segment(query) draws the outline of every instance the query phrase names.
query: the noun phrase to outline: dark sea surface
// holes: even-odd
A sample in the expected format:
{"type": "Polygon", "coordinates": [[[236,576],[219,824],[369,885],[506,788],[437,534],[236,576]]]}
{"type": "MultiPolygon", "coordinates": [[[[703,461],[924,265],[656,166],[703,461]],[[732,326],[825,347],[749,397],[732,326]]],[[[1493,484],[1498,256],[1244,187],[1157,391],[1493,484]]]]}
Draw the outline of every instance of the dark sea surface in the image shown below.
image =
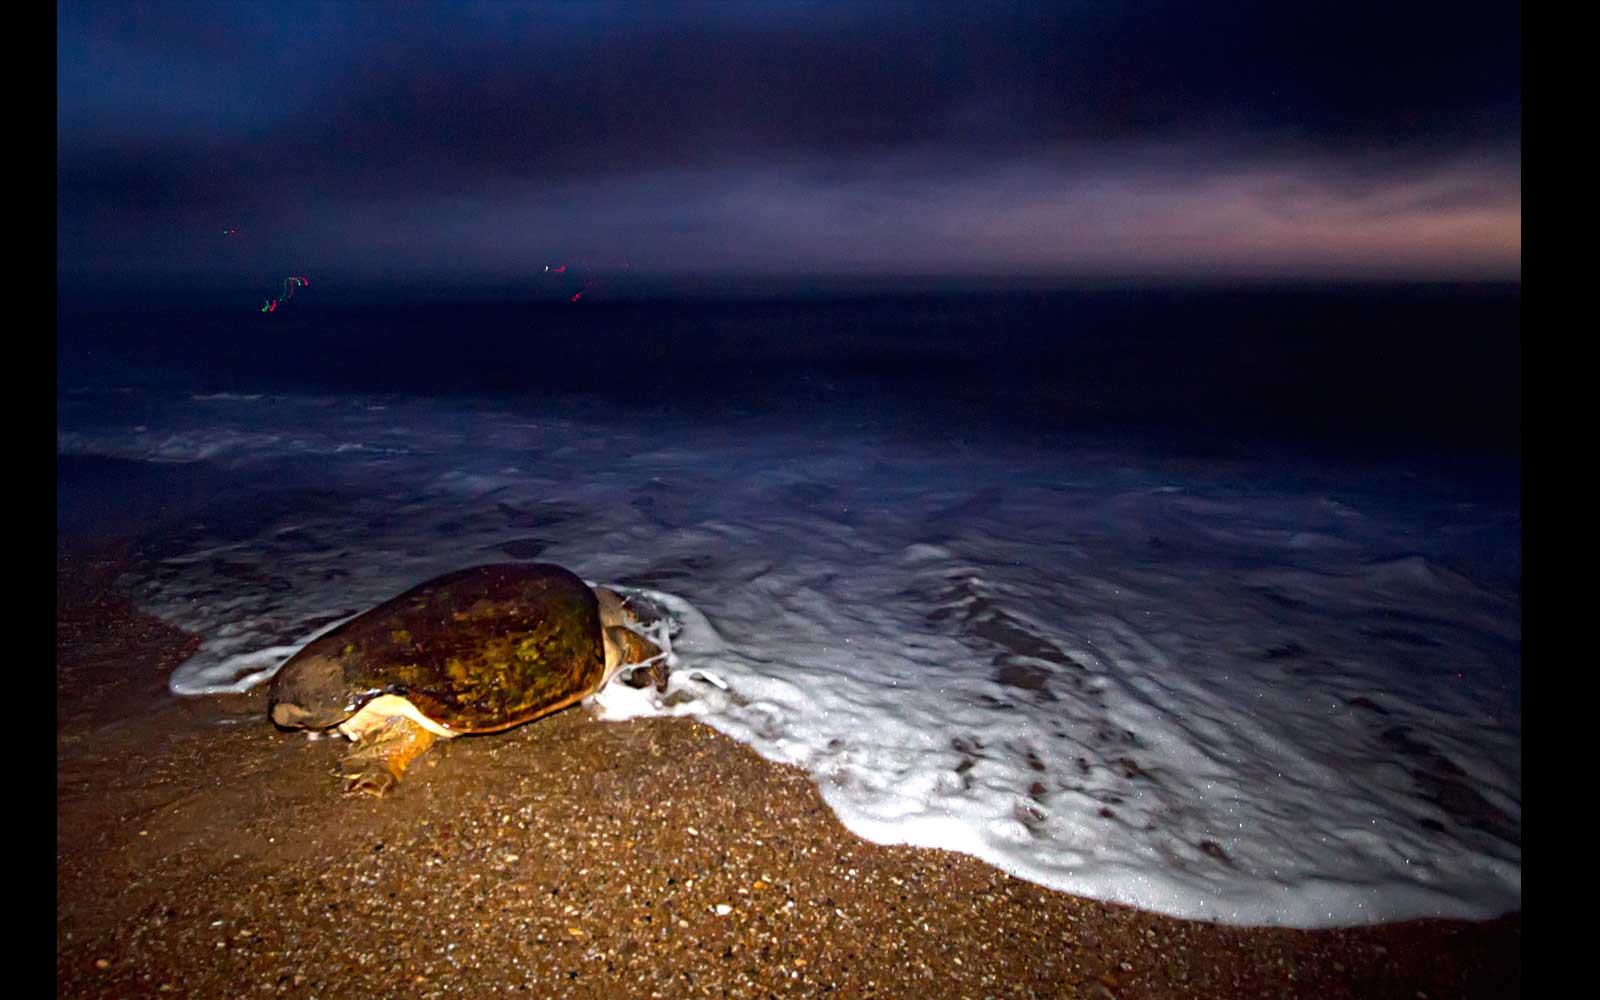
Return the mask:
{"type": "Polygon", "coordinates": [[[1133,434],[1177,448],[1232,452],[1264,446],[1319,453],[1516,455],[1521,435],[1520,289],[1510,285],[887,294],[783,299],[364,303],[322,301],[322,289],[304,292],[270,315],[245,296],[178,301],[148,298],[61,305],[57,386],[145,379],[177,380],[200,392],[389,392],[530,400],[580,397],[611,407],[713,420],[752,413],[792,416],[797,422],[842,415],[876,426],[942,434],[953,428],[1025,438],[1089,431],[1133,434]]]}

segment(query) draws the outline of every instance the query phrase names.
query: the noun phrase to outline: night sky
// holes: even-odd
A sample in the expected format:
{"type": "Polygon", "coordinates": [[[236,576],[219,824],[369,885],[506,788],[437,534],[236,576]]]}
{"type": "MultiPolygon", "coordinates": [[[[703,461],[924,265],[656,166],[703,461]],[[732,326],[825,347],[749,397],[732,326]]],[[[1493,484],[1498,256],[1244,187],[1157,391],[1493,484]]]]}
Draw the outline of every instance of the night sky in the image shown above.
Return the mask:
{"type": "Polygon", "coordinates": [[[117,3],[58,5],[58,276],[65,290],[145,280],[221,288],[299,272],[323,281],[519,288],[560,263],[640,277],[818,277],[1520,280],[1520,12],[1516,4],[1349,2],[834,4],[117,3]]]}

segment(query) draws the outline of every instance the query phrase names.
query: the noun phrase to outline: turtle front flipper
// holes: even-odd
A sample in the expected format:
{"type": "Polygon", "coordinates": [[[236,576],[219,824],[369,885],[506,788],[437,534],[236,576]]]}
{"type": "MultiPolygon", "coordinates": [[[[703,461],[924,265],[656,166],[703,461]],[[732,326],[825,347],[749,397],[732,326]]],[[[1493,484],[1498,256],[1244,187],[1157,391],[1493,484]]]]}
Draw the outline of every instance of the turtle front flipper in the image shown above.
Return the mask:
{"type": "Polygon", "coordinates": [[[384,718],[379,724],[366,729],[341,761],[340,770],[345,782],[344,790],[346,795],[369,794],[382,797],[394,788],[409,765],[432,746],[438,737],[402,714],[384,718]]]}

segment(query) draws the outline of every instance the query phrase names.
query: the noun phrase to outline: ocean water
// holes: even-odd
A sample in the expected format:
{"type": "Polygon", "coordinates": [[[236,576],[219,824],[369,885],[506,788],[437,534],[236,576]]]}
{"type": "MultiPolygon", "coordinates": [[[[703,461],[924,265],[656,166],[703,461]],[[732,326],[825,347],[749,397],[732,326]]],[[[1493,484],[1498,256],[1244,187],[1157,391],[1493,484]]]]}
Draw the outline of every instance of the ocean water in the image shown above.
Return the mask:
{"type": "Polygon", "coordinates": [[[203,637],[170,681],[180,697],[257,686],[312,636],[430,576],[504,559],[549,561],[652,598],[671,618],[674,676],[666,693],[612,687],[588,708],[601,718],[691,714],[770,758],[807,769],[844,825],[868,840],[961,850],[1043,886],[1187,917],[1312,928],[1420,916],[1488,917],[1520,906],[1520,506],[1515,448],[1515,296],[1482,298],[1393,296],[1378,301],[1280,297],[914,301],[616,309],[576,319],[540,308],[307,311],[293,325],[245,327],[255,318],[76,315],[63,322],[57,432],[62,523],[91,524],[99,514],[84,480],[109,464],[205,469],[208,494],[192,517],[150,518],[127,586],[143,608],[203,637]]]}

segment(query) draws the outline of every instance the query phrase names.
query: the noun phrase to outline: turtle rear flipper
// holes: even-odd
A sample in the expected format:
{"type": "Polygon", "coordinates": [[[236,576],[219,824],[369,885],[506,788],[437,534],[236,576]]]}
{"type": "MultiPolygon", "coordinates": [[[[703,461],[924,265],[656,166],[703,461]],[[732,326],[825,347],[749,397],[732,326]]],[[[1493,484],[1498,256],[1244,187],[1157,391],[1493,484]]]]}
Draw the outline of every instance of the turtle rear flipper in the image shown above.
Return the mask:
{"type": "Polygon", "coordinates": [[[381,797],[393,789],[411,763],[433,745],[437,736],[403,715],[393,715],[365,731],[341,761],[340,772],[345,781],[344,790],[346,795],[369,794],[381,797]]]}
{"type": "Polygon", "coordinates": [[[621,626],[613,626],[605,630],[605,642],[608,660],[608,670],[613,674],[620,674],[619,680],[628,686],[639,689],[652,684],[658,691],[665,691],[670,671],[662,650],[649,640],[621,626]],[[613,656],[618,661],[611,663],[613,656]]]}
{"type": "Polygon", "coordinates": [[[604,633],[608,670],[613,671],[617,668],[641,665],[653,660],[659,661],[663,652],[655,643],[626,627],[618,625],[605,628],[604,633]],[[610,662],[614,656],[617,662],[610,662]]]}
{"type": "Polygon", "coordinates": [[[599,606],[608,677],[623,667],[639,665],[654,660],[653,666],[661,669],[652,671],[651,676],[661,674],[658,687],[665,686],[665,664],[660,660],[663,650],[653,642],[636,632],[630,627],[647,624],[627,600],[608,587],[594,587],[599,606]]]}

